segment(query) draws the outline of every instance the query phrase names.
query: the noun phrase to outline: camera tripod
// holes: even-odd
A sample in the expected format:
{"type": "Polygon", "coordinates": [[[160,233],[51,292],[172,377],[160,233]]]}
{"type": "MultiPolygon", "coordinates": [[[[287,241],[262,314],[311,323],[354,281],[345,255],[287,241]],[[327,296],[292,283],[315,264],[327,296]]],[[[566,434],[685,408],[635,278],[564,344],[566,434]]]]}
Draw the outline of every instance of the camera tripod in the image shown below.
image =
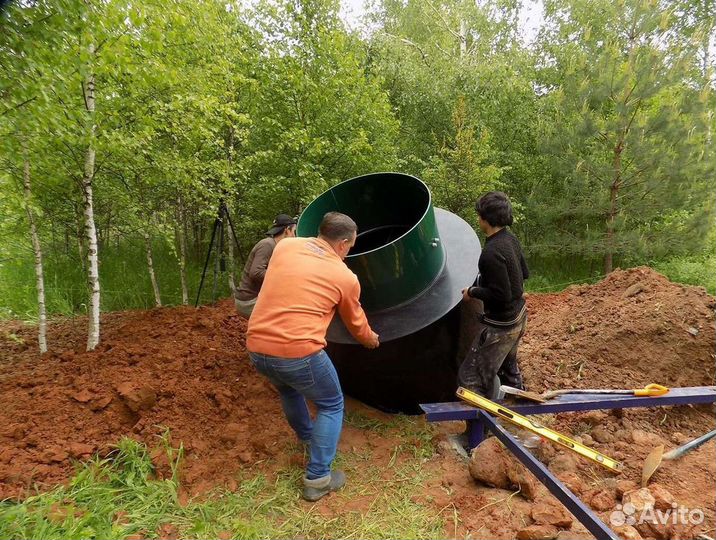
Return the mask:
{"type": "Polygon", "coordinates": [[[224,251],[224,233],[225,221],[228,222],[228,229],[237,249],[237,254],[241,256],[241,247],[236,236],[235,229],[232,222],[227,204],[221,199],[219,205],[218,212],[214,222],[211,239],[207,254],[195,303],[195,307],[198,307],[200,297],[215,241],[216,239],[217,256],[215,257],[214,276],[212,291],[212,303],[216,298],[216,290],[219,271],[224,272],[226,269],[226,265],[224,251]]]}

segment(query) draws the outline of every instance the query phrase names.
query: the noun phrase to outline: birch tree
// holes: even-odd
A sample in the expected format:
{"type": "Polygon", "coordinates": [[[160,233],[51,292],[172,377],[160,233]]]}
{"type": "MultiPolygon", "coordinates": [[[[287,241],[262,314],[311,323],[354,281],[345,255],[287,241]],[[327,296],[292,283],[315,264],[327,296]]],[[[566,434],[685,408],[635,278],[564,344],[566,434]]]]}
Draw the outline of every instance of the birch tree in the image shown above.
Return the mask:
{"type": "Polygon", "coordinates": [[[150,225],[148,224],[144,231],[145,251],[147,260],[148,270],[152,287],[156,307],[161,307],[162,305],[160,292],[154,268],[154,262],[153,258],[151,237],[149,230],[150,225]]]}
{"type": "Polygon", "coordinates": [[[89,293],[88,326],[87,350],[93,350],[99,342],[100,336],[100,290],[97,236],[94,215],[93,181],[95,173],[95,77],[93,66],[95,51],[94,43],[90,42],[87,46],[88,58],[88,75],[82,86],[86,115],[85,124],[87,145],[85,155],[82,183],[84,223],[84,228],[87,245],[87,273],[89,293]]]}
{"type": "Polygon", "coordinates": [[[32,204],[31,173],[30,160],[27,149],[26,143],[23,149],[24,150],[23,163],[23,189],[26,212],[30,231],[30,235],[34,256],[34,261],[36,280],[36,285],[38,304],[38,341],[40,352],[43,353],[47,351],[47,316],[45,298],[44,273],[41,244],[36,225],[35,213],[32,204]]]}
{"type": "Polygon", "coordinates": [[[52,128],[54,110],[45,90],[64,66],[63,62],[54,61],[53,55],[62,50],[62,42],[66,38],[68,29],[57,16],[52,6],[42,3],[16,11],[18,17],[7,22],[0,39],[0,56],[13,60],[0,62],[0,96],[4,97],[0,110],[0,138],[3,142],[0,147],[4,152],[4,159],[0,166],[21,179],[22,205],[26,218],[34,262],[35,284],[37,302],[38,342],[40,353],[47,352],[47,312],[42,244],[39,231],[37,205],[33,194],[32,167],[33,159],[40,160],[43,152],[31,152],[37,148],[46,149],[43,133],[52,128]],[[22,165],[15,170],[15,155],[20,157],[22,165]],[[53,24],[57,24],[56,32],[49,31],[53,24]]]}
{"type": "Polygon", "coordinates": [[[181,292],[182,300],[182,305],[188,305],[188,292],[186,274],[186,223],[183,204],[182,197],[178,195],[177,200],[175,224],[175,234],[178,244],[178,254],[181,292]]]}

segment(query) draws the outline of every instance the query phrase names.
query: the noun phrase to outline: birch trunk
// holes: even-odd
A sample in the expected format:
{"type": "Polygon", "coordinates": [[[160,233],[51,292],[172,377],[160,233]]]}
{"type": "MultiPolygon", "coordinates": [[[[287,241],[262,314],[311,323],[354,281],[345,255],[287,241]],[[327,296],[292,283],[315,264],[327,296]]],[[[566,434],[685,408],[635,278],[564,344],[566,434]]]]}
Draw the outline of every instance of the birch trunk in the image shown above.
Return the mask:
{"type": "MultiPolygon", "coordinates": [[[[83,274],[86,272],[86,258],[84,246],[85,235],[84,228],[84,215],[78,215],[78,220],[76,232],[76,239],[79,259],[83,274]]],[[[79,209],[76,210],[79,212],[79,209]]]]}
{"type": "Polygon", "coordinates": [[[179,252],[180,256],[179,260],[182,297],[182,305],[188,305],[188,293],[186,273],[186,230],[185,215],[183,206],[183,202],[180,195],[178,199],[178,208],[179,216],[177,230],[177,235],[179,242],[179,252]]]}
{"type": "Polygon", "coordinates": [[[467,22],[465,19],[461,19],[460,24],[460,29],[459,33],[460,37],[460,56],[463,57],[467,54],[467,30],[468,32],[467,22]]]}
{"type": "MultiPolygon", "coordinates": [[[[225,216],[226,222],[224,229],[227,233],[229,266],[228,281],[231,293],[234,298],[236,293],[235,274],[234,241],[234,234],[228,216],[225,216]]],[[[234,130],[232,126],[229,129],[228,135],[226,160],[227,164],[226,174],[228,183],[230,182],[230,178],[233,161],[234,135],[234,130]]]]}
{"type": "Polygon", "coordinates": [[[148,232],[145,229],[144,236],[148,269],[155,299],[155,307],[162,307],[159,287],[156,278],[153,261],[153,256],[151,244],[151,238],[148,232]]]}
{"type": "Polygon", "coordinates": [[[34,216],[31,206],[31,196],[32,198],[30,175],[30,164],[26,148],[25,151],[23,173],[24,197],[35,261],[36,284],[38,304],[38,317],[39,321],[38,330],[38,341],[40,352],[43,353],[47,352],[46,331],[47,322],[44,283],[44,277],[41,247],[34,216]]]}
{"type": "MultiPolygon", "coordinates": [[[[95,164],[95,151],[94,147],[95,129],[95,80],[94,73],[90,73],[84,87],[85,101],[88,123],[88,143],[85,157],[84,172],[82,184],[84,201],[85,232],[87,243],[88,277],[88,284],[90,295],[89,302],[87,351],[93,350],[99,342],[100,336],[100,288],[98,268],[98,254],[97,233],[94,219],[93,196],[93,183],[95,164]]],[[[94,56],[94,44],[89,44],[90,57],[94,56]]]]}

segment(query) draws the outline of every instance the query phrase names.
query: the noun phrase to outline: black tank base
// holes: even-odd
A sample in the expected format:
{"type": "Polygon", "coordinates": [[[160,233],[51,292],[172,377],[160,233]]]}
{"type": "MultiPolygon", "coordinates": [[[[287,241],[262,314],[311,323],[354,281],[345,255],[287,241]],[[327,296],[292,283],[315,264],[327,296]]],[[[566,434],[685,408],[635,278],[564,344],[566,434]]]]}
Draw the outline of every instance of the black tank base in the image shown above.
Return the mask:
{"type": "Polygon", "coordinates": [[[480,308],[479,302],[462,302],[439,320],[412,334],[381,344],[379,348],[370,350],[358,345],[329,343],[326,349],[336,368],[343,390],[346,394],[380,410],[390,413],[421,414],[420,403],[455,401],[458,367],[477,332],[477,312],[480,308]]]}

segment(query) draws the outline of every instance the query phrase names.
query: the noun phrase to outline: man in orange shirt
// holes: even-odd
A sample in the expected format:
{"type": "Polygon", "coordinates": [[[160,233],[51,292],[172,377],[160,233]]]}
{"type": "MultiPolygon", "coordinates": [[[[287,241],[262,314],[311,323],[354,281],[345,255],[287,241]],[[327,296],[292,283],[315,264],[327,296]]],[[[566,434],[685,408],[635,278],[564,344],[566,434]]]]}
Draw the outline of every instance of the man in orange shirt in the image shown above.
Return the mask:
{"type": "Polygon", "coordinates": [[[318,238],[288,238],[276,245],[260,292],[248,325],[247,348],[254,366],[278,389],[286,419],[299,438],[310,450],[310,458],[305,472],[302,496],[308,501],[315,501],[346,484],[344,471],[331,469],[342,427],[344,400],[337,374],[325,350],[327,329],[337,309],[347,329],[366,348],[376,348],[379,344],[378,336],[370,327],[359,301],[360,285],[356,276],[343,262],[356,240],[357,225],[349,216],[331,211],[321,221],[318,238]],[[305,399],[311,400],[318,408],[315,423],[311,419],[305,399]]]}

